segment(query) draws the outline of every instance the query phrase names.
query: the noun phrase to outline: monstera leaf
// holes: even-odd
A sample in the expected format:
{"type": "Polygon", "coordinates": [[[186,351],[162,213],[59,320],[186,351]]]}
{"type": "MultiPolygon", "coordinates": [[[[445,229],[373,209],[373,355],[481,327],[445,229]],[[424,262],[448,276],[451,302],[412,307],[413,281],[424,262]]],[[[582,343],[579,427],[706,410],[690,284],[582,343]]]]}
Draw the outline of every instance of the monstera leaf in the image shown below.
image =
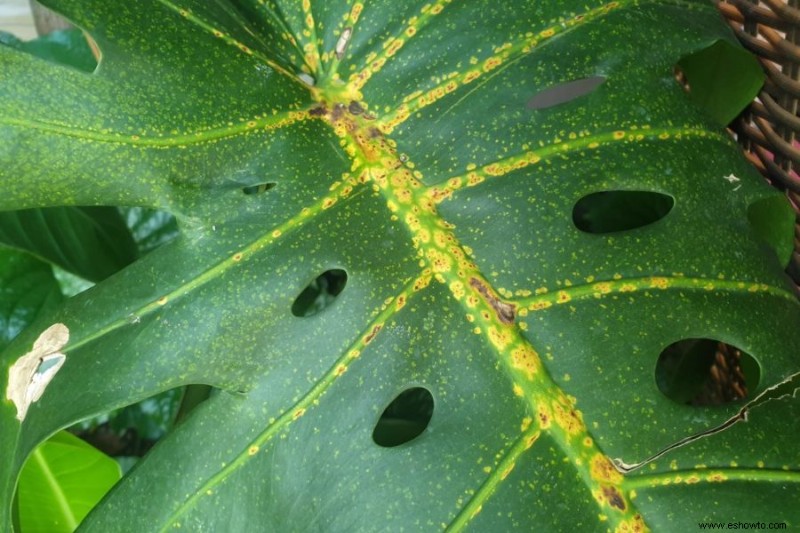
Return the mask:
{"type": "MultiPolygon", "coordinates": [[[[183,385],[211,385],[214,391],[120,481],[80,526],[88,531],[244,531],[463,530],[485,531],[694,529],[701,520],[799,523],[800,463],[795,392],[800,348],[800,307],[782,273],[791,215],[784,201],[761,182],[714,117],[688,96],[674,74],[676,63],[730,36],[711,3],[703,1],[365,2],[147,0],[128,4],[95,0],[46,1],[91,35],[101,56],[93,74],[0,48],[0,208],[7,210],[53,206],[136,206],[170,211],[178,221],[181,235],[35,321],[5,350],[0,378],[12,400],[0,401],[0,519],[7,529],[19,467],[38,442],[73,422],[183,385]],[[712,341],[738,358],[740,400],[713,406],[667,397],[670,368],[692,367],[693,354],[665,360],[666,347],[694,339],[712,341]],[[427,411],[399,439],[375,428],[399,397],[413,396],[427,411]],[[649,202],[658,208],[603,223],[604,214],[649,202]]],[[[710,367],[717,378],[727,358],[710,367]]]]}

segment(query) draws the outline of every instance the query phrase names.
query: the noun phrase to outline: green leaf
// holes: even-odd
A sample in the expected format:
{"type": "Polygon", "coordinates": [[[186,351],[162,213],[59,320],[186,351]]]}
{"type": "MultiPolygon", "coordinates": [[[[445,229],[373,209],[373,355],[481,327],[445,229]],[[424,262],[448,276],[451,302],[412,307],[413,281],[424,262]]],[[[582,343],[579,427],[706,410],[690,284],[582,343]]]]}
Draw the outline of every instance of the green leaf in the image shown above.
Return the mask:
{"type": "Polygon", "coordinates": [[[798,525],[795,497],[800,483],[798,428],[768,413],[793,414],[793,402],[755,404],[746,423],[739,415],[746,404],[798,372],[800,307],[780,266],[786,255],[786,201],[764,184],[724,130],[674,80],[675,64],[730,34],[712,4],[703,1],[533,2],[254,2],[53,0],[49,3],[91,34],[103,56],[92,75],[0,48],[0,209],[18,209],[57,205],[139,206],[172,212],[182,233],[34,323],[4,351],[2,368],[9,369],[55,323],[70,330],[65,362],[20,423],[10,402],[0,402],[0,455],[10,467],[0,477],[0,521],[9,525],[12,488],[23,460],[47,434],[80,420],[185,385],[209,385],[215,390],[136,465],[82,524],[84,531],[113,531],[121,522],[134,531],[201,530],[340,531],[367,530],[632,530],[664,526],[676,512],[690,511],[683,524],[747,516],[742,494],[769,493],[757,515],[798,525]],[[748,375],[746,401],[704,408],[674,401],[658,390],[658,363],[663,349],[685,339],[709,339],[751,354],[760,372],[748,375]],[[627,192],[655,193],[673,200],[655,211],[602,220],[633,202],[613,203],[581,230],[579,203],[593,194],[627,192]],[[432,413],[397,408],[419,389],[430,393],[432,413]],[[698,480],[687,490],[672,477],[672,457],[703,453],[703,463],[678,462],[682,479],[698,480]],[[383,441],[381,423],[402,429],[383,441]],[[575,91],[571,98],[547,98],[565,88],[575,91]],[[769,205],[779,214],[767,216],[753,205],[769,205]]]}
{"type": "Polygon", "coordinates": [[[686,78],[690,98],[701,106],[722,126],[728,125],[756,96],[765,79],[762,69],[755,57],[740,47],[724,40],[719,40],[710,47],[683,58],[678,64],[686,78]]]}
{"type": "Polygon", "coordinates": [[[51,533],[74,531],[91,509],[121,477],[120,469],[115,461],[66,431],[60,431],[36,448],[27,461],[20,474],[18,503],[21,531],[28,533],[42,532],[51,533]]]}
{"type": "Polygon", "coordinates": [[[98,281],[111,275],[133,261],[137,254],[136,246],[125,223],[116,209],[108,207],[64,207],[44,209],[30,209],[0,213],[0,242],[32,253],[88,280],[98,281]]]}

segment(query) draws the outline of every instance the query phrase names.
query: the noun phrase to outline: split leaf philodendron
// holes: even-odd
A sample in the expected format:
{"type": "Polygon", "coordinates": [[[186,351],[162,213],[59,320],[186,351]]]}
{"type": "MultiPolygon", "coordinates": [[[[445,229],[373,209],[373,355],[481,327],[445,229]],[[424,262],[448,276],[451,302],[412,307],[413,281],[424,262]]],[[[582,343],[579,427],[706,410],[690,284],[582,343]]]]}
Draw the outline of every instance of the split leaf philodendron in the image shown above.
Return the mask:
{"type": "MultiPolygon", "coordinates": [[[[0,526],[8,530],[16,481],[24,460],[41,440],[77,421],[186,384],[212,385],[213,392],[122,479],[80,525],[85,531],[424,531],[689,530],[704,521],[764,521],[800,525],[800,459],[794,377],[800,370],[800,306],[781,270],[791,244],[791,210],[748,164],[720,123],[720,101],[745,102],[750,96],[711,82],[717,98],[702,93],[704,76],[691,86],[696,60],[683,62],[688,88],[675,79],[676,65],[721,40],[735,42],[711,2],[690,0],[486,2],[477,0],[416,2],[202,0],[48,0],[93,39],[101,59],[93,74],[0,46],[0,210],[58,206],[139,206],[170,211],[178,220],[180,235],[39,318],[3,352],[0,381],[54,323],[69,329],[62,362],[20,421],[12,401],[0,401],[0,526]],[[684,341],[717,346],[710,377],[732,365],[734,400],[718,406],[670,399],[664,389],[695,355],[661,356],[684,341]],[[407,438],[387,434],[380,415],[397,412],[397,397],[415,397],[425,412],[402,430],[407,438]]],[[[739,49],[726,45],[713,54],[740,62],[739,49]]]]}

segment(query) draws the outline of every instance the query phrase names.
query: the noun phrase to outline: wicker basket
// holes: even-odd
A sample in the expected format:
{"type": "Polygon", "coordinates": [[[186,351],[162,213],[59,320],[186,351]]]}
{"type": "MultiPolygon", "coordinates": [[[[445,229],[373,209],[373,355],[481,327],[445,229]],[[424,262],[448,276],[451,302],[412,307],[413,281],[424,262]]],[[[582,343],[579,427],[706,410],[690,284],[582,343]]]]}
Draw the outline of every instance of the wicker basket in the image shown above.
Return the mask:
{"type": "Polygon", "coordinates": [[[797,214],[793,255],[787,270],[796,285],[800,285],[800,119],[798,105],[800,98],[800,6],[800,0],[718,0],[717,5],[744,46],[759,57],[766,76],[766,82],[758,97],[732,126],[747,156],[772,185],[786,193],[797,214]]]}

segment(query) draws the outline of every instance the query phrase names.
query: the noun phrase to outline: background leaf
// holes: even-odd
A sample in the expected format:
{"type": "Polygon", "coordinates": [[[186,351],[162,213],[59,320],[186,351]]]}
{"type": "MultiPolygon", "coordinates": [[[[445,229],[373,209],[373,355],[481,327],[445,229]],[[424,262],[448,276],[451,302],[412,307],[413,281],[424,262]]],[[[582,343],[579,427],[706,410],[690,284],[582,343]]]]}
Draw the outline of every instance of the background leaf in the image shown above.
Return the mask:
{"type": "Polygon", "coordinates": [[[117,209],[109,207],[66,207],[62,208],[34,209],[0,213],[0,242],[30,252],[71,272],[91,281],[99,281],[118,271],[136,258],[137,250],[129,230],[117,209]]]}
{"type": "Polygon", "coordinates": [[[0,347],[4,347],[41,313],[54,307],[62,301],[61,293],[49,265],[26,254],[0,245],[0,287],[2,287],[2,296],[0,300],[0,347]]]}
{"type": "Polygon", "coordinates": [[[755,98],[765,79],[764,74],[756,58],[742,48],[720,39],[710,47],[681,59],[678,65],[686,79],[690,98],[701,106],[722,126],[726,126],[755,98]]]}
{"type": "Polygon", "coordinates": [[[72,532],[91,509],[121,477],[120,469],[116,462],[68,432],[61,431],[36,448],[21,471],[19,483],[18,508],[21,531],[35,533],[72,532]]]}

